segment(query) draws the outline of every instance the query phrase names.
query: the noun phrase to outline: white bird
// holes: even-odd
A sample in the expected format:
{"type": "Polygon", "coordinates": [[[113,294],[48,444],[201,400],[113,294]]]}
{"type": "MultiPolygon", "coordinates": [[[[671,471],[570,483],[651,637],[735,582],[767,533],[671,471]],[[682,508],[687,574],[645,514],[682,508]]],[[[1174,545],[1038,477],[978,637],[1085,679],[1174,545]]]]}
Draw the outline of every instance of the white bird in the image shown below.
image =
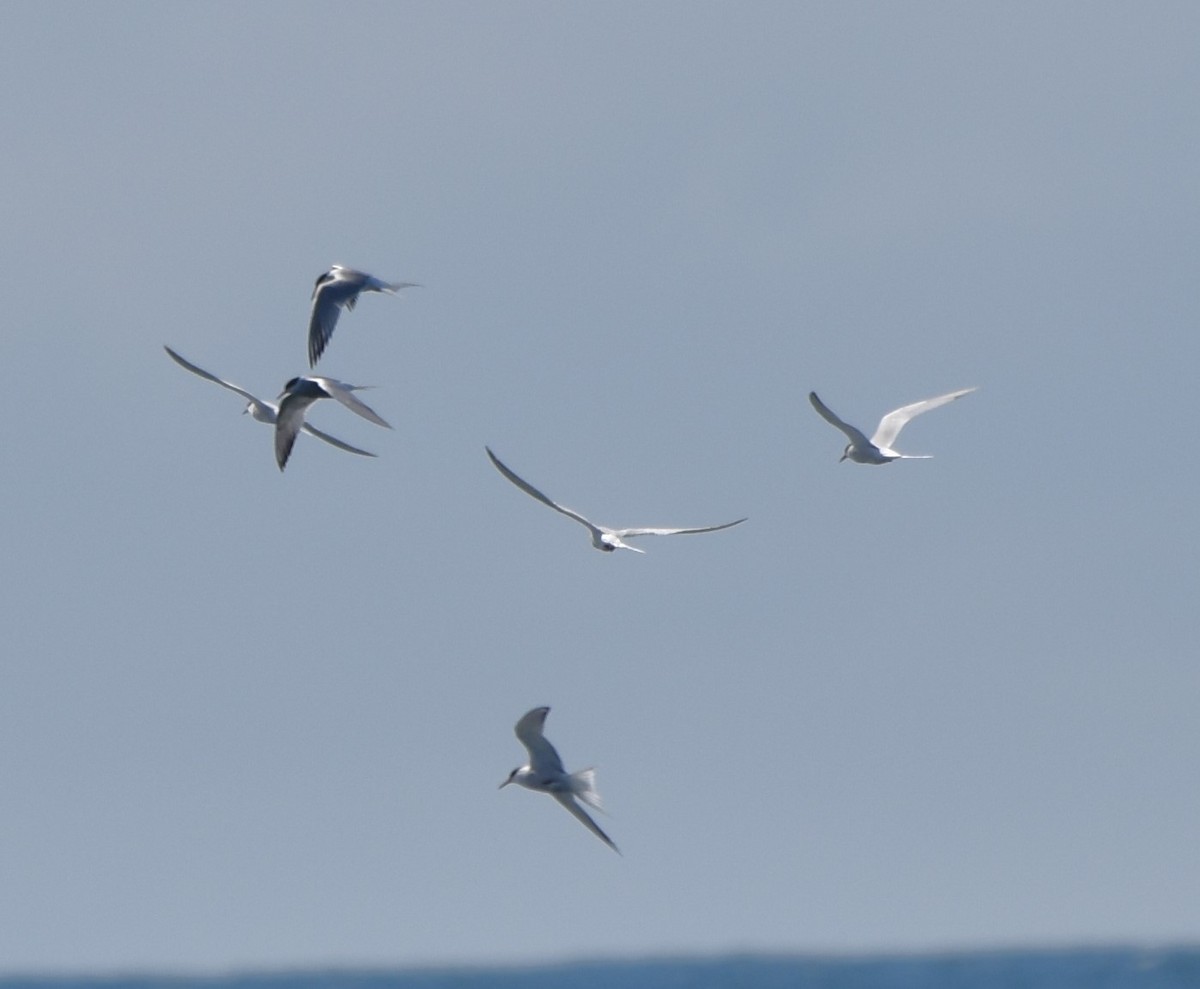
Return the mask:
{"type": "Polygon", "coordinates": [[[543,734],[544,722],[551,708],[544,706],[529,711],[516,723],[515,734],[529,752],[529,763],[512,771],[500,788],[514,782],[529,789],[550,794],[593,833],[619,854],[619,849],[579,804],[576,797],[593,807],[602,810],[600,798],[595,786],[595,771],[589,768],[568,775],[556,750],[543,734]]]}
{"type": "Polygon", "coordinates": [[[912,418],[929,410],[947,404],[977,389],[973,387],[956,391],[910,404],[892,411],[883,416],[874,434],[870,440],[857,428],[843,421],[822,402],[814,391],[809,393],[809,400],[815,410],[827,421],[843,432],[850,441],[846,446],[839,462],[848,458],[859,464],[882,465],[897,459],[929,459],[932,455],[906,455],[891,448],[901,430],[912,418]]]}
{"type": "Polygon", "coordinates": [[[497,458],[490,448],[485,447],[488,456],[501,474],[526,493],[564,515],[584,525],[590,532],[593,546],[598,550],[611,552],[619,548],[641,553],[646,551],[627,544],[624,539],[648,535],[690,534],[716,531],[737,525],[748,519],[744,518],[732,522],[712,526],[692,528],[633,528],[613,529],[593,523],[577,512],[558,504],[517,475],[497,458]]]}
{"type": "MultiPolygon", "coordinates": [[[[248,403],[242,414],[249,413],[254,420],[272,425],[276,424],[278,416],[278,406],[271,402],[260,399],[237,385],[224,380],[193,364],[164,344],[164,349],[177,364],[197,375],[215,383],[242,396],[248,403]]],[[[304,422],[301,428],[302,431],[346,452],[375,458],[376,454],[358,448],[342,441],[304,422]]]]}
{"type": "Polygon", "coordinates": [[[333,333],[342,309],[353,311],[360,294],[365,291],[385,292],[393,295],[408,287],[419,287],[417,283],[398,282],[388,283],[366,273],[335,264],[331,269],[317,278],[313,290],[308,342],[310,367],[315,367],[333,333]]]}
{"type": "Polygon", "coordinates": [[[278,399],[278,413],[275,432],[275,450],[278,467],[282,471],[285,467],[297,435],[303,425],[307,408],[319,399],[332,398],[364,418],[378,425],[388,428],[393,428],[368,406],[354,396],[353,392],[370,386],[350,385],[328,377],[308,376],[291,378],[278,399]]]}

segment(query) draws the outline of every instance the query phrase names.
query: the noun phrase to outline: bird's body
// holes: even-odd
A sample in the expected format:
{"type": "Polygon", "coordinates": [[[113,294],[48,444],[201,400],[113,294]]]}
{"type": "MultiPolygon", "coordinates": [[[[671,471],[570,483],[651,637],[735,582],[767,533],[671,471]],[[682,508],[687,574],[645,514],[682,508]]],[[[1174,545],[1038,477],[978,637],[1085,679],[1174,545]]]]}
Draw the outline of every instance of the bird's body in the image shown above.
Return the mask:
{"type": "Polygon", "coordinates": [[[580,800],[597,809],[602,809],[600,798],[595,786],[595,772],[591,768],[568,774],[557,752],[543,734],[545,720],[550,707],[538,707],[526,713],[515,725],[515,734],[528,751],[529,763],[512,771],[500,787],[515,783],[529,789],[550,794],[586,827],[612,849],[620,853],[617,847],[578,802],[580,800]]]}
{"type": "Polygon", "coordinates": [[[342,310],[353,311],[360,293],[370,291],[396,294],[402,289],[408,287],[418,287],[416,283],[398,282],[394,283],[385,282],[369,274],[336,264],[317,278],[313,290],[308,339],[309,366],[314,368],[332,336],[342,310]]]}
{"type": "Polygon", "coordinates": [[[815,392],[810,392],[809,399],[813,407],[824,419],[844,433],[849,441],[840,460],[849,459],[858,464],[881,465],[900,459],[929,459],[931,455],[912,455],[899,453],[891,447],[902,428],[915,416],[955,400],[977,389],[967,388],[903,406],[884,415],[872,437],[868,439],[862,431],[842,420],[823,403],[815,392]]]}
{"type": "Polygon", "coordinates": [[[646,551],[626,543],[625,539],[648,535],[665,535],[710,532],[731,527],[747,520],[744,518],[728,523],[711,526],[692,528],[634,528],[614,529],[595,524],[577,512],[555,502],[521,478],[499,460],[489,448],[484,448],[496,469],[513,484],[537,500],[586,527],[590,534],[593,547],[604,552],[612,552],[619,548],[641,553],[646,551]]]}
{"type": "Polygon", "coordinates": [[[387,422],[352,393],[369,386],[350,385],[327,377],[307,376],[293,378],[288,381],[278,400],[278,413],[276,422],[275,447],[277,463],[281,472],[286,465],[297,435],[304,425],[304,417],[309,406],[322,398],[333,398],[362,417],[380,426],[391,428],[387,422]]]}
{"type": "MultiPolygon", "coordinates": [[[[222,379],[190,362],[168,347],[163,346],[167,353],[175,362],[187,370],[201,377],[211,381],[243,397],[248,402],[242,414],[249,414],[256,421],[272,425],[277,423],[279,410],[276,404],[259,398],[237,385],[222,379]]],[[[301,427],[301,431],[344,451],[364,456],[375,457],[376,455],[348,444],[304,422],[301,427]]]]}

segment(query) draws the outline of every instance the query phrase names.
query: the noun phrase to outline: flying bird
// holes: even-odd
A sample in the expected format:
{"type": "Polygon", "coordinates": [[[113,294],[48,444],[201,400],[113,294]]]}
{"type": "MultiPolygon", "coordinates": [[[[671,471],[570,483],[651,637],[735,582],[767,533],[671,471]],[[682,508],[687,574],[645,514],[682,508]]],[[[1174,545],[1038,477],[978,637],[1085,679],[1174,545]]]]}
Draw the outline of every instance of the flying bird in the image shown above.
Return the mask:
{"type": "Polygon", "coordinates": [[[378,425],[388,428],[393,428],[368,406],[354,396],[353,392],[370,386],[351,385],[327,377],[309,376],[290,379],[278,399],[278,411],[275,433],[275,450],[277,463],[281,472],[286,465],[298,433],[305,424],[304,419],[308,407],[318,400],[326,398],[333,398],[362,417],[378,425]]]}
{"type": "MultiPolygon", "coordinates": [[[[242,414],[249,413],[254,420],[272,425],[276,424],[278,416],[278,406],[274,403],[260,399],[237,385],[224,380],[188,361],[169,347],[164,345],[167,354],[178,364],[187,370],[238,394],[247,400],[247,405],[242,414]]],[[[301,431],[322,440],[339,449],[362,456],[375,457],[376,454],[358,448],[342,441],[306,423],[302,424],[301,431]]]]}
{"type": "Polygon", "coordinates": [[[371,291],[397,294],[402,288],[419,287],[417,283],[398,282],[388,283],[366,273],[335,264],[331,269],[317,278],[313,290],[308,342],[309,367],[315,367],[334,331],[342,309],[349,311],[353,310],[362,292],[371,291]]]}
{"type": "Polygon", "coordinates": [[[501,474],[530,496],[585,526],[590,531],[593,547],[604,552],[612,552],[619,548],[641,553],[645,551],[625,543],[625,539],[648,535],[666,535],[711,532],[731,527],[744,522],[746,518],[718,525],[692,528],[632,528],[614,529],[595,524],[577,512],[558,504],[517,475],[497,458],[490,448],[484,447],[493,464],[501,474]]]}
{"type": "Polygon", "coordinates": [[[529,789],[550,794],[594,834],[620,855],[619,849],[578,802],[576,798],[597,809],[602,809],[600,798],[595,786],[595,771],[590,768],[569,774],[565,772],[562,762],[556,750],[543,734],[544,722],[551,708],[544,706],[533,709],[520,718],[515,727],[515,735],[529,752],[529,763],[512,771],[499,788],[515,783],[529,789]]]}
{"type": "Polygon", "coordinates": [[[844,433],[850,441],[846,446],[839,462],[848,459],[860,464],[882,465],[897,459],[929,459],[931,455],[906,455],[891,448],[901,430],[913,417],[948,403],[977,389],[967,388],[913,403],[892,411],[883,416],[873,436],[868,440],[860,430],[842,420],[823,403],[814,391],[809,393],[809,400],[814,408],[824,419],[844,433]]]}

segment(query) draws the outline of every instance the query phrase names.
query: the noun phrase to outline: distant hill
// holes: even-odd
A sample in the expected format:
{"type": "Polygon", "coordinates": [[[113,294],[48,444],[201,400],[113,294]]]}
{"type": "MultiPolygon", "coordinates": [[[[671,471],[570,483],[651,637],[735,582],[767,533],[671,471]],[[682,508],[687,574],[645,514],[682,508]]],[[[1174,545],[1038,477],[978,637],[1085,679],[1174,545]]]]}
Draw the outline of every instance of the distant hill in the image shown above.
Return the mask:
{"type": "Polygon", "coordinates": [[[855,957],[742,955],[708,958],[578,962],[534,967],[303,971],[214,976],[94,976],[0,977],[0,989],[992,989],[1200,989],[1200,947],[1151,949],[1125,948],[1065,950],[976,952],[855,957]]]}

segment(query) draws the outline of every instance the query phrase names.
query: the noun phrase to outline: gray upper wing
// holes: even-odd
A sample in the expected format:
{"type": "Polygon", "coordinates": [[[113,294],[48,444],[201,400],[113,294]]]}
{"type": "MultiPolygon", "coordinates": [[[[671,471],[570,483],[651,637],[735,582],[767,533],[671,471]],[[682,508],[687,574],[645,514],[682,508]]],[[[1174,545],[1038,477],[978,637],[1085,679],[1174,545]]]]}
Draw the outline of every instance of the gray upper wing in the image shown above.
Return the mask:
{"type": "Polygon", "coordinates": [[[392,428],[389,423],[381,417],[372,409],[353,394],[353,389],[342,382],[328,378],[319,377],[311,379],[317,381],[325,390],[328,395],[359,415],[378,425],[388,428],[392,428]]]}
{"type": "Polygon", "coordinates": [[[593,833],[619,854],[619,850],[615,844],[576,800],[572,794],[563,792],[556,792],[552,794],[559,803],[571,813],[593,833]]]}
{"type": "Polygon", "coordinates": [[[332,336],[342,309],[353,310],[358,294],[366,278],[362,273],[341,268],[337,273],[331,271],[320,277],[314,286],[308,338],[308,351],[310,367],[315,366],[332,336]]]}
{"type": "Polygon", "coordinates": [[[280,398],[275,430],[275,450],[277,463],[281,471],[285,468],[296,439],[304,420],[305,411],[317,398],[308,396],[300,396],[285,392],[280,398]]]}
{"type": "Polygon", "coordinates": [[[374,453],[361,449],[338,439],[316,428],[306,421],[301,427],[301,431],[322,440],[335,447],[350,453],[370,457],[377,457],[374,453]]]}

